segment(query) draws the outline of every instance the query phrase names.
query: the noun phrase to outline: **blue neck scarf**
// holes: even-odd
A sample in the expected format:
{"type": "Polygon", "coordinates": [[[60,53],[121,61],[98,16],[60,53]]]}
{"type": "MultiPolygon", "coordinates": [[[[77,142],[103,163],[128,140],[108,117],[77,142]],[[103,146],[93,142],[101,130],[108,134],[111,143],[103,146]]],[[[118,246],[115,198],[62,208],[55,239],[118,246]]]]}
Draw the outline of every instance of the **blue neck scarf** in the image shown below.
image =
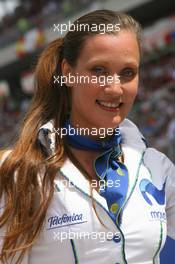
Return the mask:
{"type": "MultiPolygon", "coordinates": [[[[90,138],[76,133],[72,134],[66,135],[65,139],[65,143],[74,148],[85,150],[103,151],[95,160],[94,163],[94,170],[102,185],[100,183],[100,189],[99,194],[105,198],[108,206],[110,216],[114,222],[118,224],[119,220],[119,214],[121,213],[123,204],[124,204],[126,198],[128,187],[128,171],[126,167],[123,163],[119,161],[119,157],[122,153],[120,145],[122,140],[121,134],[119,128],[115,129],[116,133],[109,139],[101,140],[94,140],[90,138]]],[[[68,119],[63,126],[69,131],[69,129],[74,129],[74,133],[76,131],[71,125],[70,121],[68,119]]]]}

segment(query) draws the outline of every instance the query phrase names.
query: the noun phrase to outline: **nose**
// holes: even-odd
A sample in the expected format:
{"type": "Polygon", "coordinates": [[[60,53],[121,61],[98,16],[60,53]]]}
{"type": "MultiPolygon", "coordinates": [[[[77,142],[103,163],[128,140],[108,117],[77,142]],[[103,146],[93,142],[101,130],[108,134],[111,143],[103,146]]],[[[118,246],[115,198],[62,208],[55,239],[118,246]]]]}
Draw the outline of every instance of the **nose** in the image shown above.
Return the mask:
{"type": "Polygon", "coordinates": [[[122,84],[121,84],[119,76],[116,74],[115,74],[111,77],[113,77],[112,80],[110,78],[110,83],[108,80],[106,87],[104,89],[105,94],[107,94],[113,96],[119,97],[123,95],[123,91],[122,84]]]}

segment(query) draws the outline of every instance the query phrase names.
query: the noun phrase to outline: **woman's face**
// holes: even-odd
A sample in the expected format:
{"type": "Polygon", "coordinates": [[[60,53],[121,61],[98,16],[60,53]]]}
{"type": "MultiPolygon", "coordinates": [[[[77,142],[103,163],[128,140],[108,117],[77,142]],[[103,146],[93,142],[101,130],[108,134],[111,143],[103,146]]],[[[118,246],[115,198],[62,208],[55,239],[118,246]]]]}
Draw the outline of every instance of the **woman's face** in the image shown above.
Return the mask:
{"type": "Polygon", "coordinates": [[[71,121],[73,125],[86,128],[114,128],[124,120],[131,108],[137,92],[138,86],[138,76],[140,56],[139,49],[135,34],[133,32],[125,30],[116,35],[101,34],[89,37],[85,42],[84,46],[80,53],[76,66],[72,68],[68,64],[66,60],[63,60],[62,67],[63,75],[67,75],[82,76],[86,77],[86,80],[92,80],[84,82],[79,80],[72,84],[66,84],[70,87],[72,95],[72,100],[71,121]],[[104,76],[109,78],[107,80],[104,86],[104,76]]]}

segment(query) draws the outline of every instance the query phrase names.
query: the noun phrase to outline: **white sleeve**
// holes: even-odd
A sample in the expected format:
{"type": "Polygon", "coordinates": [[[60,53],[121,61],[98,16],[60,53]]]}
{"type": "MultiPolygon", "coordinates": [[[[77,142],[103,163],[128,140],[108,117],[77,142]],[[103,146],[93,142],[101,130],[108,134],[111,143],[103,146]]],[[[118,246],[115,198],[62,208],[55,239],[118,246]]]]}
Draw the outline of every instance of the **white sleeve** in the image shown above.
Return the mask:
{"type": "Polygon", "coordinates": [[[166,176],[165,182],[166,181],[165,189],[166,193],[166,205],[167,223],[167,235],[174,239],[175,239],[175,167],[173,163],[166,157],[164,156],[163,162],[164,162],[163,167],[165,170],[164,172],[166,176]]]}

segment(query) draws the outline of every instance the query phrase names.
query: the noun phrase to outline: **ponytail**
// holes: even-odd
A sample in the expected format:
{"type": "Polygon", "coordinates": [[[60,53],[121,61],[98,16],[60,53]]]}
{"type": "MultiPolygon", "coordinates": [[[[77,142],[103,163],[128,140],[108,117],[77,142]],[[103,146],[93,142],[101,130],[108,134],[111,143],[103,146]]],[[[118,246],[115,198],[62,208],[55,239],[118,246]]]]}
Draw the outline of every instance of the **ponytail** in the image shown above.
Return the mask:
{"type": "Polygon", "coordinates": [[[61,125],[65,118],[67,112],[69,108],[68,103],[68,92],[65,87],[59,87],[53,84],[53,75],[57,74],[61,75],[60,67],[61,61],[60,57],[63,40],[62,38],[52,41],[42,53],[37,64],[35,74],[35,93],[29,109],[22,123],[20,131],[20,137],[14,145],[11,152],[3,163],[0,168],[0,202],[5,197],[5,206],[0,217],[0,228],[6,225],[6,233],[3,239],[2,249],[0,255],[0,262],[4,263],[15,256],[17,251],[19,251],[18,257],[15,264],[20,264],[27,249],[31,248],[38,237],[42,228],[47,210],[52,198],[54,190],[54,179],[58,170],[62,165],[65,159],[63,143],[61,139],[57,138],[57,150],[54,156],[49,157],[44,154],[37,140],[39,127],[52,118],[56,125],[61,125]]]}

